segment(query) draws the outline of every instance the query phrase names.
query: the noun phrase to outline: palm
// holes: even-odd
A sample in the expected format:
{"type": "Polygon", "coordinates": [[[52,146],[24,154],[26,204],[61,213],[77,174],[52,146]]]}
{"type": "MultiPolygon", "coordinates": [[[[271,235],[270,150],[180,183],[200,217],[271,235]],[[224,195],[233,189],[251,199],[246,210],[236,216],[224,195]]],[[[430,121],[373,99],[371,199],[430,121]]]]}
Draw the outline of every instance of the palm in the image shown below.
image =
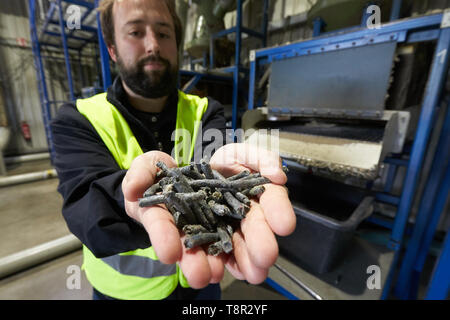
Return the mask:
{"type": "Polygon", "coordinates": [[[223,277],[225,265],[233,276],[239,279],[244,279],[251,283],[261,283],[267,277],[268,269],[276,261],[278,254],[278,248],[274,234],[287,235],[291,233],[295,226],[295,216],[286,191],[282,185],[286,182],[286,177],[280,167],[280,159],[267,151],[255,150],[250,150],[244,144],[231,144],[223,147],[216,152],[210,161],[211,166],[225,176],[230,176],[246,169],[254,170],[269,178],[273,183],[265,185],[266,191],[260,196],[259,203],[253,200],[250,210],[240,224],[240,230],[234,233],[232,240],[234,249],[231,255],[222,254],[216,257],[206,254],[204,250],[200,248],[186,249],[182,243],[183,239],[175,225],[171,213],[163,206],[156,206],[141,209],[136,201],[149,185],[153,183],[156,171],[155,166],[157,161],[162,160],[169,166],[175,166],[175,162],[168,155],[158,152],[150,152],[141,156],[134,161],[123,182],[123,189],[127,213],[133,218],[142,223],[149,235],[152,244],[160,260],[164,263],[173,263],[178,262],[191,287],[196,288],[204,287],[209,283],[218,283],[223,277]],[[255,161],[249,161],[245,155],[259,153],[255,161]]]}

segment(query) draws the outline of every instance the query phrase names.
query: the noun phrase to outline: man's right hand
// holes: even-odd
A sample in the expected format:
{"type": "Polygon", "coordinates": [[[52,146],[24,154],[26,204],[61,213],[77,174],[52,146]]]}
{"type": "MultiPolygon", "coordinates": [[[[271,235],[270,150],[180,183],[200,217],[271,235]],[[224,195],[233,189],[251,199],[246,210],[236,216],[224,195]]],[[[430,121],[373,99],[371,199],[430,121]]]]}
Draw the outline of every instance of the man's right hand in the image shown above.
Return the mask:
{"type": "Polygon", "coordinates": [[[160,261],[166,264],[172,264],[178,261],[183,272],[191,287],[196,288],[202,288],[211,283],[216,283],[220,282],[224,274],[224,262],[223,257],[207,255],[201,247],[187,250],[182,243],[184,237],[180,238],[180,233],[175,224],[171,213],[162,205],[157,205],[143,208],[139,207],[138,199],[142,197],[143,193],[155,182],[156,174],[158,170],[156,164],[158,161],[162,161],[169,167],[177,167],[176,162],[171,156],[165,153],[157,151],[150,151],[134,159],[123,180],[122,185],[122,190],[124,195],[126,212],[129,216],[142,224],[149,235],[151,243],[160,261]]]}

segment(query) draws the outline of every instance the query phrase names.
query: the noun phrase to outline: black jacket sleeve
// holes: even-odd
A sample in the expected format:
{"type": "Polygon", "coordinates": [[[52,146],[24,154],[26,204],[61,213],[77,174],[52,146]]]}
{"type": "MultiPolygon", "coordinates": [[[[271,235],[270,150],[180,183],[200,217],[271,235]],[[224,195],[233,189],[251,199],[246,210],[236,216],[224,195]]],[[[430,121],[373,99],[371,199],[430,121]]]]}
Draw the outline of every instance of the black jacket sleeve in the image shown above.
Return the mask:
{"type": "Polygon", "coordinates": [[[121,188],[121,183],[126,171],[120,169],[104,143],[88,120],[71,105],[66,105],[61,107],[56,118],[52,121],[51,126],[55,154],[54,165],[59,177],[59,183],[58,190],[64,198],[62,212],[70,231],[98,257],[103,257],[140,248],[145,248],[150,246],[149,238],[143,227],[128,216],[124,209],[123,194],[121,188]]]}

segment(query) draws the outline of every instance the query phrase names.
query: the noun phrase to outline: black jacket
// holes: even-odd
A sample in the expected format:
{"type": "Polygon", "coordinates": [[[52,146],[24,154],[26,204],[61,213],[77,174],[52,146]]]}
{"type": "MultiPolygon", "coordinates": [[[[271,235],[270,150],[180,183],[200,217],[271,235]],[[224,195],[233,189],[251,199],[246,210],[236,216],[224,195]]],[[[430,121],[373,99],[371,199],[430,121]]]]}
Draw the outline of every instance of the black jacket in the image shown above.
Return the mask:
{"type": "MultiPolygon", "coordinates": [[[[70,231],[99,258],[141,248],[146,248],[151,245],[148,235],[143,227],[128,216],[125,211],[121,182],[127,170],[121,170],[93,126],[76,108],[72,103],[61,106],[51,125],[52,138],[55,152],[54,165],[59,177],[58,189],[64,200],[62,212],[70,231]]],[[[129,103],[120,79],[117,78],[107,92],[107,100],[117,107],[129,125],[143,151],[160,150],[170,155],[173,148],[171,136],[176,124],[176,120],[178,96],[176,91],[171,94],[165,107],[161,113],[147,113],[136,110],[129,103]]],[[[202,131],[213,128],[221,130],[225,139],[225,121],[223,105],[208,97],[208,107],[202,118],[202,131]]],[[[203,142],[204,149],[210,142],[203,142]]]]}

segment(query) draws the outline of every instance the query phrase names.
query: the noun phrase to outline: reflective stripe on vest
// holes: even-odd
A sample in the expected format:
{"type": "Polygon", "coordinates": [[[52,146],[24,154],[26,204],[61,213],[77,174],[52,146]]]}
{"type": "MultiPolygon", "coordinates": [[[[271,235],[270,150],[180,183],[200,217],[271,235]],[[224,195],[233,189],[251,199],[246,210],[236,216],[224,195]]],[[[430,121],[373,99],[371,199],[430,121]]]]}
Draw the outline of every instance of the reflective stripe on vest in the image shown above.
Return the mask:
{"type": "MultiPolygon", "coordinates": [[[[95,257],[87,247],[83,246],[84,263],[83,268],[90,283],[99,291],[106,295],[120,299],[162,299],[167,297],[176,287],[179,282],[184,288],[189,286],[178,265],[166,265],[159,261],[153,248],[139,249],[100,259],[95,257]]],[[[86,99],[77,100],[77,108],[92,124],[111,153],[121,169],[128,169],[133,159],[142,154],[143,152],[127,123],[116,107],[107,101],[105,92],[86,99]]],[[[179,90],[175,136],[175,159],[180,166],[188,164],[193,155],[202,116],[207,109],[208,103],[207,99],[185,94],[179,90]]]]}
{"type": "Polygon", "coordinates": [[[153,260],[148,258],[131,255],[116,255],[100,259],[110,266],[115,270],[122,274],[147,278],[162,276],[167,276],[172,275],[177,273],[176,265],[170,265],[164,264],[157,260],[153,260]]]}

